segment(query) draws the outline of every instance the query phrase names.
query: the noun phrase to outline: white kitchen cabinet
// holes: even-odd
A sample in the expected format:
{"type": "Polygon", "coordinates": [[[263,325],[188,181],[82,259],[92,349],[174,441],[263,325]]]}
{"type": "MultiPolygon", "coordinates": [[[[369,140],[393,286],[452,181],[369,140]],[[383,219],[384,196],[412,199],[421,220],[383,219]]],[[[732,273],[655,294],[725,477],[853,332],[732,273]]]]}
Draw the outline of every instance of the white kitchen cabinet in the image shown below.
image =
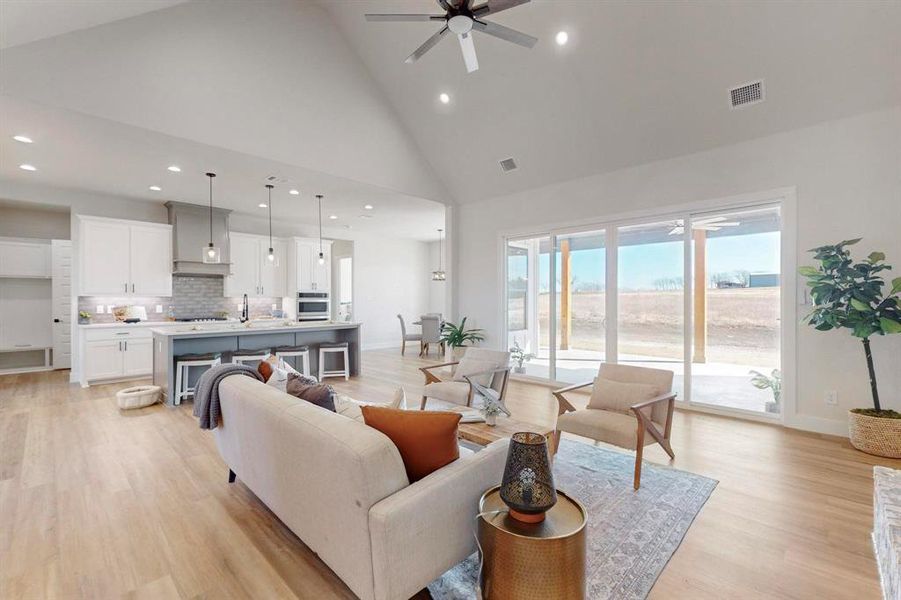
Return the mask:
{"type": "Polygon", "coordinates": [[[153,357],[152,353],[153,339],[138,339],[124,342],[123,361],[123,375],[127,377],[145,375],[152,372],[152,367],[153,357]]]}
{"type": "Polygon", "coordinates": [[[172,290],[171,276],[172,266],[172,228],[168,225],[92,217],[79,217],[78,258],[80,268],[79,295],[126,296],[171,296],[172,290]]]}
{"type": "Polygon", "coordinates": [[[292,252],[294,260],[288,279],[290,287],[296,288],[290,290],[291,296],[300,291],[330,291],[331,253],[331,241],[323,240],[321,248],[324,258],[324,264],[319,264],[319,256],[320,247],[318,239],[294,238],[291,243],[294,248],[292,252]]]}
{"type": "Polygon", "coordinates": [[[171,254],[172,250],[171,229],[154,226],[132,225],[130,229],[130,293],[139,296],[172,296],[172,265],[171,254]]]}
{"type": "Polygon", "coordinates": [[[85,346],[84,365],[85,379],[90,380],[109,379],[123,376],[123,342],[119,340],[99,340],[86,342],[85,346]]]}
{"type": "Polygon", "coordinates": [[[19,278],[51,278],[50,246],[48,243],[28,242],[12,240],[0,240],[0,277],[19,278]]]}
{"type": "Polygon", "coordinates": [[[230,297],[239,297],[246,293],[250,297],[282,297],[286,295],[287,281],[286,256],[288,245],[285,240],[277,239],[272,240],[276,258],[274,263],[268,260],[269,237],[234,233],[231,236],[231,249],[232,273],[226,280],[226,295],[230,297]]]}
{"type": "Polygon", "coordinates": [[[118,327],[94,329],[90,328],[82,329],[83,369],[82,381],[85,383],[98,380],[137,377],[148,375],[152,372],[152,335],[148,327],[118,327]]]}

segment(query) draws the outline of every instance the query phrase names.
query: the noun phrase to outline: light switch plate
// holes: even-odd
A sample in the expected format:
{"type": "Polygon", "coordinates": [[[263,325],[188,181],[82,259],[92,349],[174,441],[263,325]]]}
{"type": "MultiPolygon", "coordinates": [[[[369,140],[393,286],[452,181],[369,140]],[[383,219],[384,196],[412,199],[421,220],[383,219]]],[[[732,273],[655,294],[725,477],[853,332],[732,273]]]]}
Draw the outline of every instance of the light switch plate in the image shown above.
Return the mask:
{"type": "Polygon", "coordinates": [[[155,304],[155,312],[158,313],[162,313],[163,309],[162,305],[161,304],[157,304],[156,306],[155,304]]]}
{"type": "Polygon", "coordinates": [[[837,391],[831,390],[826,392],[824,396],[824,400],[825,404],[835,406],[838,404],[837,395],[837,391]]]}
{"type": "Polygon", "coordinates": [[[96,308],[96,314],[104,314],[105,310],[105,309],[104,305],[97,305],[96,308]]]}

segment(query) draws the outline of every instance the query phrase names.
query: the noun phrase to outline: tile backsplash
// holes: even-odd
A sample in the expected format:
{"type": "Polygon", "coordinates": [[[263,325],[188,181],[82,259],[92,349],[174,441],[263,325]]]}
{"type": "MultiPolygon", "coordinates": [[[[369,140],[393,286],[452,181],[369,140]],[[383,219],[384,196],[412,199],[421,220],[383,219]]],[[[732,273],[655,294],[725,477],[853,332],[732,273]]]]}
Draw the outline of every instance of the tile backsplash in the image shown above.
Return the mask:
{"type": "MultiPolygon", "coordinates": [[[[166,321],[170,305],[176,318],[225,315],[235,318],[240,317],[242,298],[224,297],[224,279],[220,277],[174,275],[173,280],[173,297],[100,297],[84,296],[78,298],[78,311],[87,311],[93,315],[92,322],[98,323],[111,322],[115,320],[112,314],[96,314],[97,305],[111,306],[130,305],[144,306],[149,321],[166,321]],[[157,304],[163,308],[161,313],[156,312],[157,304]]],[[[252,298],[248,301],[251,318],[269,316],[273,304],[280,308],[282,304],[282,298],[252,298]]]]}

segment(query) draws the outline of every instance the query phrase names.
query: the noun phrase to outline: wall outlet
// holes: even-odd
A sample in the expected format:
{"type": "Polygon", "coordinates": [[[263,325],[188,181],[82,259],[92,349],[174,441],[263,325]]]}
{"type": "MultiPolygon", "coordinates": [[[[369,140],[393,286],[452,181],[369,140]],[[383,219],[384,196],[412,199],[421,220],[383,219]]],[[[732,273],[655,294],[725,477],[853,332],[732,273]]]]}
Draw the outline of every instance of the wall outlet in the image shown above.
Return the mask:
{"type": "Polygon", "coordinates": [[[837,392],[833,390],[830,390],[825,393],[824,398],[825,404],[834,406],[838,406],[837,392]]]}
{"type": "Polygon", "coordinates": [[[274,302],[271,306],[272,311],[277,309],[277,306],[274,302]]]}
{"type": "Polygon", "coordinates": [[[98,305],[97,304],[95,313],[98,314],[104,314],[105,310],[105,309],[104,305],[98,305]]]}
{"type": "Polygon", "coordinates": [[[163,309],[162,305],[161,304],[157,304],[156,306],[155,304],[155,312],[159,314],[160,313],[162,313],[163,309]]]}

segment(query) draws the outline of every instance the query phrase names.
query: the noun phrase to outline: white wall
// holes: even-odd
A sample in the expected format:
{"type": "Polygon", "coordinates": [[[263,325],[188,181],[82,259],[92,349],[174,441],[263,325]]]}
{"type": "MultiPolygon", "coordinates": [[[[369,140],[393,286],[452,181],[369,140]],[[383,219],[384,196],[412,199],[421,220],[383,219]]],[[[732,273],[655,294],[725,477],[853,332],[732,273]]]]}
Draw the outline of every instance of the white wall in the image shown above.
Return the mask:
{"type": "Polygon", "coordinates": [[[68,240],[70,236],[70,216],[68,210],[49,210],[39,207],[32,208],[20,206],[10,206],[0,204],[0,237],[33,238],[47,240],[55,239],[68,240]]]}
{"type": "MultiPolygon", "coordinates": [[[[504,231],[540,232],[550,227],[648,209],[788,187],[797,188],[799,265],[808,262],[807,248],[855,237],[865,238],[856,251],[862,256],[876,249],[884,251],[896,268],[890,277],[901,277],[901,106],[694,154],[456,207],[454,247],[458,285],[454,289],[455,316],[468,315],[472,324],[490,331],[489,344],[498,344],[499,321],[498,310],[503,285],[499,274],[498,239],[504,231]]],[[[824,333],[797,325],[797,417],[792,424],[803,428],[834,433],[846,432],[846,410],[871,404],[861,343],[844,331],[824,333]],[[838,391],[838,407],[823,404],[825,390],[838,391]]],[[[872,340],[883,406],[901,410],[901,335],[872,340]]]]}

